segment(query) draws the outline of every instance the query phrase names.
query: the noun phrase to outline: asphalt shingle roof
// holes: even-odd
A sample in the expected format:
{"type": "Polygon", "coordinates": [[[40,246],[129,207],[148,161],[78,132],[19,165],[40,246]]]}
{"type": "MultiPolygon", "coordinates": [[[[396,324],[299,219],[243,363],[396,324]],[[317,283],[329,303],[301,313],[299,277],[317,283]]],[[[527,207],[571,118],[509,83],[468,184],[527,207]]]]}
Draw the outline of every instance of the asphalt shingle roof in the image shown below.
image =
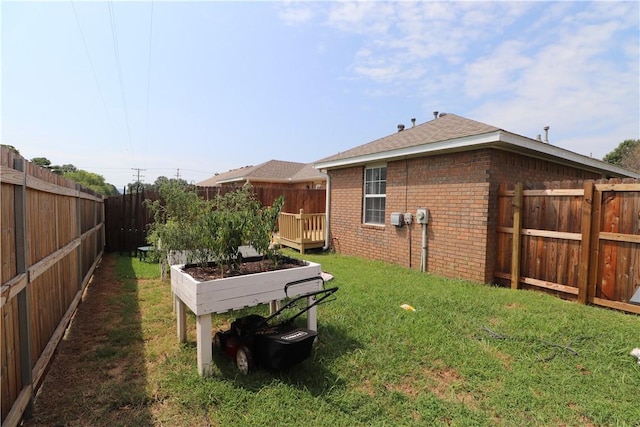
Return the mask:
{"type": "Polygon", "coordinates": [[[436,142],[489,133],[497,131],[502,129],[453,114],[447,114],[438,118],[422,124],[406,128],[402,131],[390,135],[371,142],[328,157],[317,161],[316,163],[346,159],[371,154],[379,153],[436,142]]]}
{"type": "Polygon", "coordinates": [[[255,166],[246,166],[223,173],[214,176],[196,184],[198,186],[215,186],[222,182],[243,181],[288,182],[295,182],[319,180],[323,180],[327,177],[319,171],[313,168],[312,164],[275,160],[271,160],[255,166]]]}

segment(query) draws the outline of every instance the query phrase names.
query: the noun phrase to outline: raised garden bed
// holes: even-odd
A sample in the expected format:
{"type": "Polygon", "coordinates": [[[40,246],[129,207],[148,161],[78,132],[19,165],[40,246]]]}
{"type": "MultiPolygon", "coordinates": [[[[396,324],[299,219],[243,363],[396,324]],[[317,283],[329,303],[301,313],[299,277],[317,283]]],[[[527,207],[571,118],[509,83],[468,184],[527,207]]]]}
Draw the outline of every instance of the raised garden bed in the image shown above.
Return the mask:
{"type": "MultiPolygon", "coordinates": [[[[177,327],[178,338],[182,342],[186,341],[186,306],[196,315],[198,371],[202,376],[211,373],[212,347],[211,314],[236,310],[264,303],[274,303],[283,299],[322,289],[324,283],[320,264],[304,261],[296,267],[207,280],[198,280],[188,273],[190,265],[171,265],[171,287],[176,301],[177,327]]],[[[307,314],[308,329],[317,330],[316,308],[312,307],[307,314]]]]}

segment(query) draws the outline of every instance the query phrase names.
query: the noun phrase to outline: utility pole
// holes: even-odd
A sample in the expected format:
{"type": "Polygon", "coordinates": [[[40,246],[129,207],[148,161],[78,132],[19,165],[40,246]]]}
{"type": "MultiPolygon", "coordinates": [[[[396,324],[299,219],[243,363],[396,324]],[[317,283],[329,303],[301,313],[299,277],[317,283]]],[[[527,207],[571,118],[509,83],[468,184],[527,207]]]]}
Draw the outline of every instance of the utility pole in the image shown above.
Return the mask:
{"type": "Polygon", "coordinates": [[[176,175],[176,179],[179,180],[180,178],[180,170],[178,167],[176,175]]]}
{"type": "Polygon", "coordinates": [[[137,177],[135,173],[134,176],[136,178],[136,182],[137,192],[140,192],[140,186],[141,182],[140,179],[145,177],[142,175],[141,174],[142,171],[146,171],[146,169],[138,168],[131,168],[132,170],[137,171],[137,177]]]}

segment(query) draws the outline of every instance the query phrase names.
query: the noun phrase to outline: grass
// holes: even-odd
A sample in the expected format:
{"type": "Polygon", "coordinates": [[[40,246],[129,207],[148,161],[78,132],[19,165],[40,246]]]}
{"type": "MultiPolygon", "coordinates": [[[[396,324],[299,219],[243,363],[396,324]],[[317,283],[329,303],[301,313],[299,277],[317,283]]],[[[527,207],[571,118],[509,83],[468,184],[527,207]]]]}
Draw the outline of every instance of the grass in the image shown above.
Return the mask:
{"type": "MultiPolygon", "coordinates": [[[[215,359],[213,375],[204,379],[196,374],[195,319],[190,313],[188,343],[180,345],[177,341],[169,283],[158,280],[158,266],[122,256],[117,259],[116,278],[121,288],[108,302],[118,320],[102,320],[114,326],[96,352],[97,360],[84,361],[94,368],[103,362],[126,367],[139,364],[141,372],[121,376],[127,380],[109,383],[110,391],[99,393],[93,405],[104,409],[83,414],[88,425],[103,425],[116,419],[116,424],[247,426],[378,426],[431,425],[484,426],[558,425],[571,426],[596,425],[640,426],[640,367],[628,353],[640,344],[640,317],[599,308],[583,306],[531,291],[517,291],[436,277],[389,264],[338,255],[306,254],[304,258],[321,263],[324,270],[335,276],[331,284],[340,287],[335,300],[318,308],[319,340],[310,358],[287,372],[257,372],[243,377],[227,359],[215,359]],[[414,306],[415,313],[398,308],[403,302],[414,306]],[[118,411],[118,418],[105,417],[109,411],[118,411]]],[[[228,327],[229,321],[244,314],[236,312],[213,316],[213,329],[228,327]]],[[[265,307],[244,311],[264,313],[265,307]]]]}

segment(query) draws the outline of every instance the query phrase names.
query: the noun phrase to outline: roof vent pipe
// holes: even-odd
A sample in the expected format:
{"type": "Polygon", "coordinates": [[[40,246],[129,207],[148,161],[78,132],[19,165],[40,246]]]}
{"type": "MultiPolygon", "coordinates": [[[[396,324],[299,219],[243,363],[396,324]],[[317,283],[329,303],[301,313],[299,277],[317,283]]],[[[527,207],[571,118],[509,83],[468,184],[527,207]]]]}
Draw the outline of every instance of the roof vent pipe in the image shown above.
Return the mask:
{"type": "Polygon", "coordinates": [[[433,113],[434,117],[434,119],[437,119],[438,118],[438,114],[439,112],[438,111],[434,111],[433,113]]]}
{"type": "Polygon", "coordinates": [[[417,118],[411,118],[412,126],[413,127],[415,127],[416,119],[417,118]]]}
{"type": "Polygon", "coordinates": [[[549,126],[545,126],[543,129],[545,132],[545,137],[544,141],[545,143],[549,143],[548,134],[548,132],[550,127],[549,126]]]}
{"type": "Polygon", "coordinates": [[[399,124],[397,125],[398,131],[399,132],[400,132],[404,130],[405,126],[404,124],[399,124]]]}

